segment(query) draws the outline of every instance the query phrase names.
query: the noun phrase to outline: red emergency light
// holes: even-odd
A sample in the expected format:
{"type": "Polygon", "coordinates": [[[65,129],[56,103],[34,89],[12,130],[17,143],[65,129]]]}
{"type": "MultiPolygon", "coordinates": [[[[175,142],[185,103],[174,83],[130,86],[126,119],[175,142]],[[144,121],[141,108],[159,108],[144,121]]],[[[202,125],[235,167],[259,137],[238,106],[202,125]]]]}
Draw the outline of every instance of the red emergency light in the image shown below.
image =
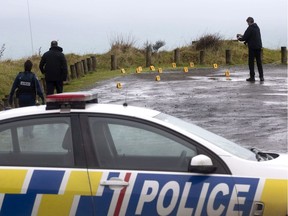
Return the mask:
{"type": "Polygon", "coordinates": [[[46,108],[47,110],[56,109],[66,109],[70,108],[79,109],[85,109],[85,104],[90,103],[98,103],[98,95],[96,92],[92,91],[84,91],[82,92],[70,92],[48,95],[46,98],[46,108]]]}

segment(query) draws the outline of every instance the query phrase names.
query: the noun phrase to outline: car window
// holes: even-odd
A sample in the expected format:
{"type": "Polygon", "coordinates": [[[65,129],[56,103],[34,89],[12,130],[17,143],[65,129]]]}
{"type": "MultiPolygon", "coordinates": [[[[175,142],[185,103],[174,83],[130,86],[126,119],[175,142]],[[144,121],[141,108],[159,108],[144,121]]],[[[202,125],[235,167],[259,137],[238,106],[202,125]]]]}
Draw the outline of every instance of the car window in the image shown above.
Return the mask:
{"type": "Polygon", "coordinates": [[[121,125],[117,124],[108,124],[109,129],[118,155],[145,156],[156,156],[161,157],[172,156],[176,157],[180,155],[182,151],[186,151],[193,155],[195,152],[183,145],[181,145],[176,141],[163,135],[153,131],[149,131],[142,128],[136,128],[132,126],[121,125]]]}
{"type": "Polygon", "coordinates": [[[89,124],[92,136],[95,152],[99,161],[101,168],[130,169],[177,171],[187,171],[190,159],[197,154],[197,150],[195,146],[165,130],[155,126],[141,122],[130,120],[106,118],[89,117],[89,124]]]}
{"type": "Polygon", "coordinates": [[[41,118],[15,121],[8,123],[3,123],[0,128],[0,165],[34,166],[65,166],[73,164],[73,154],[70,118],[67,117],[63,118],[41,118]]]}
{"type": "Polygon", "coordinates": [[[253,160],[256,161],[256,158],[254,153],[250,150],[234,143],[233,142],[213,133],[197,126],[191,123],[175,117],[167,114],[161,113],[154,117],[155,118],[167,122],[179,127],[184,130],[185,130],[202,138],[217,146],[230,153],[238,157],[249,160],[253,160]]]}

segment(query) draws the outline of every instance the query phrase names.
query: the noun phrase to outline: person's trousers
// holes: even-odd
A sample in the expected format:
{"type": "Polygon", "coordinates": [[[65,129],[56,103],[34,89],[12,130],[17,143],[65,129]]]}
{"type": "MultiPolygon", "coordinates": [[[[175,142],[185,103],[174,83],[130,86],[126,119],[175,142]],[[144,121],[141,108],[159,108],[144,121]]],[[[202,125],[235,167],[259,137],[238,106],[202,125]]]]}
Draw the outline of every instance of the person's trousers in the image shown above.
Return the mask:
{"type": "Polygon", "coordinates": [[[55,88],[57,93],[62,93],[63,91],[63,81],[46,81],[46,95],[49,95],[54,94],[54,90],[55,88]]]}
{"type": "Polygon", "coordinates": [[[261,52],[263,51],[260,49],[253,49],[249,48],[249,56],[248,58],[249,62],[250,78],[255,78],[254,60],[256,57],[256,62],[260,78],[264,78],[262,63],[261,52]]]}

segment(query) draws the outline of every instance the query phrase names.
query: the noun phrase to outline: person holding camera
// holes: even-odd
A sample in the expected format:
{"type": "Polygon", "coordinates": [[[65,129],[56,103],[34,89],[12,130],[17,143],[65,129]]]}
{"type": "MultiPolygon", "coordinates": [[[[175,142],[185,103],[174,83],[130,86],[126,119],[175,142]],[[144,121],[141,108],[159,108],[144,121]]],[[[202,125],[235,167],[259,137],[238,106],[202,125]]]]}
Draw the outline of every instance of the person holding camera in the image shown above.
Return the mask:
{"type": "Polygon", "coordinates": [[[31,71],[33,64],[30,60],[27,60],[24,64],[24,72],[19,72],[15,79],[10,92],[8,101],[11,106],[13,103],[13,96],[16,89],[16,96],[18,99],[19,107],[23,107],[36,105],[37,104],[39,105],[36,99],[36,95],[38,95],[42,100],[42,104],[46,103],[45,102],[43,92],[40,85],[38,80],[35,74],[31,71]]]}
{"type": "Polygon", "coordinates": [[[261,36],[260,29],[256,23],[254,23],[254,19],[252,17],[248,17],[246,20],[248,27],[245,32],[244,35],[240,34],[236,35],[238,40],[240,41],[244,41],[245,46],[247,43],[249,52],[248,57],[248,62],[250,73],[250,77],[245,81],[254,82],[255,82],[254,60],[256,57],[256,61],[259,74],[260,81],[263,82],[264,80],[264,75],[263,71],[261,54],[262,50],[262,41],[261,36]]]}

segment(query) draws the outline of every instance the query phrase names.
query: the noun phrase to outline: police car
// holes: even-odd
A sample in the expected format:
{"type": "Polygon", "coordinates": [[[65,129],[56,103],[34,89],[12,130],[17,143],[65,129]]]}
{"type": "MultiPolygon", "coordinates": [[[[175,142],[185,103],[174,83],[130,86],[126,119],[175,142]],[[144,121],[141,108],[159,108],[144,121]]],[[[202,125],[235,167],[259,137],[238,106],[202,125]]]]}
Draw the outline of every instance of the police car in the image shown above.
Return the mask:
{"type": "Polygon", "coordinates": [[[288,154],[279,154],[244,148],[199,127],[176,118],[154,110],[125,105],[98,104],[95,92],[86,92],[64,93],[47,96],[47,105],[13,109],[0,112],[0,215],[144,215],[279,215],[287,215],[288,154]]]}

